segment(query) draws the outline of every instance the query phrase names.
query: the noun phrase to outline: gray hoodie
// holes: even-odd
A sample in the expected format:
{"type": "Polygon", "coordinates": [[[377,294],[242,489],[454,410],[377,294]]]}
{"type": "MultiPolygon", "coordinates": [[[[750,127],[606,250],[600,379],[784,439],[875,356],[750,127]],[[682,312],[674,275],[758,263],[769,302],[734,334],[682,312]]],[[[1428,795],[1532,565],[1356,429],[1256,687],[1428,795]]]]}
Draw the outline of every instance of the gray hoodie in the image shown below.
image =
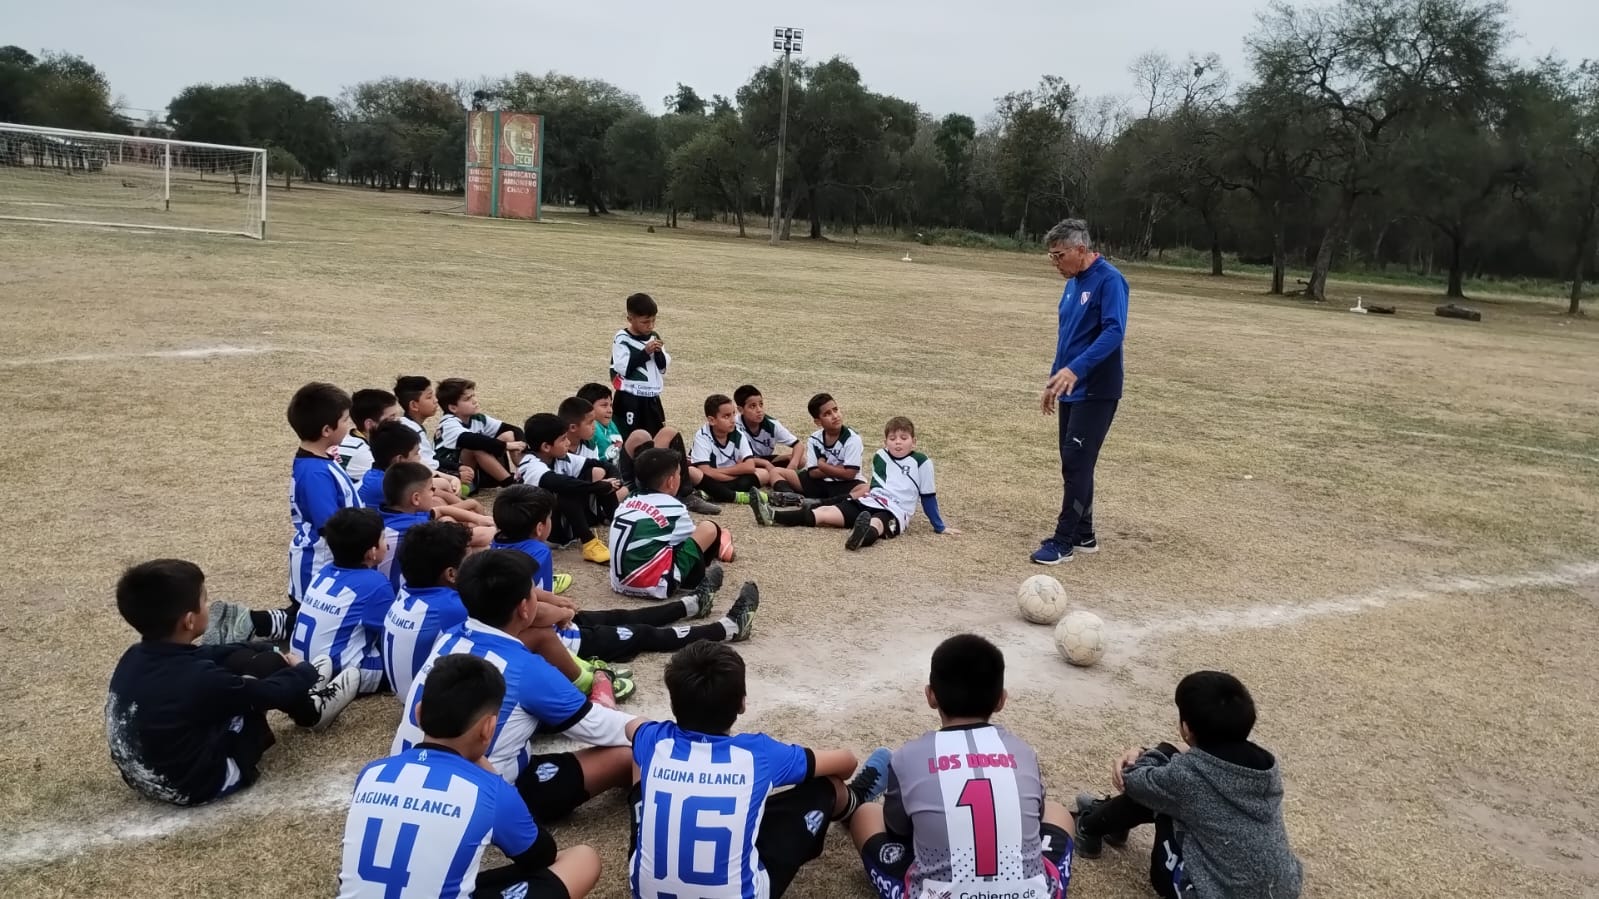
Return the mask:
{"type": "Polygon", "coordinates": [[[1243,742],[1180,752],[1168,744],[1147,751],[1123,775],[1126,795],[1151,810],[1172,817],[1181,844],[1184,895],[1204,899],[1297,899],[1302,885],[1302,864],[1292,853],[1282,815],[1283,786],[1276,760],[1269,752],[1252,743],[1243,742]]]}

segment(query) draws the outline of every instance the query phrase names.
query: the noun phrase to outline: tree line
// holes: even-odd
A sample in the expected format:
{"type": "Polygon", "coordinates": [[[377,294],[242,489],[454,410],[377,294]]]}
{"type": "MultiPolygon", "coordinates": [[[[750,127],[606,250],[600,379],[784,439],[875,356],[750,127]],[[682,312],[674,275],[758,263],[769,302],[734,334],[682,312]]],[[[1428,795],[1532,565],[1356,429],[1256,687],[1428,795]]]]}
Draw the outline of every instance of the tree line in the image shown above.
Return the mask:
{"type": "MultiPolygon", "coordinates": [[[[889,228],[935,241],[1029,245],[1063,216],[1087,216],[1102,241],[1119,255],[1147,260],[1179,247],[1209,252],[1212,272],[1221,275],[1227,255],[1273,268],[1271,291],[1325,299],[1328,274],[1337,268],[1447,273],[1446,293],[1459,298],[1471,276],[1569,281],[1570,311],[1576,312],[1599,249],[1599,61],[1509,60],[1510,16],[1498,0],[1336,0],[1312,8],[1273,3],[1245,40],[1249,68],[1235,78],[1214,53],[1144,54],[1130,64],[1131,96],[1089,98],[1058,75],[1000,97],[983,122],[958,113],[935,117],[905,99],[873,91],[850,60],[796,61],[791,67],[788,139],[777,229],[789,239],[796,219],[810,238],[889,228]],[[1304,284],[1287,284],[1289,267],[1310,269],[1304,284]]],[[[623,209],[728,221],[742,234],[770,214],[783,76],[776,62],[758,69],[730,98],[680,86],[654,111],[637,96],[605,81],[547,72],[451,83],[389,77],[348,87],[338,98],[308,97],[275,78],[189,86],[171,101],[163,123],[179,139],[268,146],[273,177],[333,180],[385,190],[460,191],[464,185],[465,110],[498,108],[536,112],[545,116],[544,197],[601,215],[623,209]]],[[[0,119],[105,130],[116,126],[107,83],[91,64],[77,57],[0,48],[0,119]]]]}

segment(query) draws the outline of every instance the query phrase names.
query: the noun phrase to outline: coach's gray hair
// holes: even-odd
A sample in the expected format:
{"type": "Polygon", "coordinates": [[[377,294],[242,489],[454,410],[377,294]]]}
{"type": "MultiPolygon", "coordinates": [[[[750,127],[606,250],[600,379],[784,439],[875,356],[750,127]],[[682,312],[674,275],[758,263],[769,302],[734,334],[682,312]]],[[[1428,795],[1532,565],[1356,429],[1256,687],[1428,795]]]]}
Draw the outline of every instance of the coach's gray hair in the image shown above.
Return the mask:
{"type": "Polygon", "coordinates": [[[1046,235],[1044,243],[1047,248],[1062,244],[1085,247],[1091,246],[1089,231],[1087,222],[1082,219],[1073,218],[1063,220],[1051,228],[1046,235]]]}

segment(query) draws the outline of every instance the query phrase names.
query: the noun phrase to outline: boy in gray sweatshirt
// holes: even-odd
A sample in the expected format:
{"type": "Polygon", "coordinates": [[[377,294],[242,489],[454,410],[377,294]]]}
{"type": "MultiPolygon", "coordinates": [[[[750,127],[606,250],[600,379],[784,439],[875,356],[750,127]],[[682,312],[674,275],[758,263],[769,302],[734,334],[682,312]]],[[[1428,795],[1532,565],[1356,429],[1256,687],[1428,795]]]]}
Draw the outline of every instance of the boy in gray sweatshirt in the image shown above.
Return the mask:
{"type": "Polygon", "coordinates": [[[1077,796],[1077,855],[1097,859],[1104,845],[1124,846],[1131,827],[1153,823],[1156,835],[1150,863],[1150,884],[1164,899],[1298,899],[1302,883],[1302,865],[1291,851],[1282,815],[1283,785],[1275,756],[1248,739],[1257,717],[1251,694],[1237,678],[1221,672],[1202,671],[1187,675],[1176,688],[1180,735],[1189,747],[1185,752],[1165,742],[1152,749],[1130,749],[1113,764],[1112,781],[1122,793],[1109,799],[1086,794],[1077,796]]]}

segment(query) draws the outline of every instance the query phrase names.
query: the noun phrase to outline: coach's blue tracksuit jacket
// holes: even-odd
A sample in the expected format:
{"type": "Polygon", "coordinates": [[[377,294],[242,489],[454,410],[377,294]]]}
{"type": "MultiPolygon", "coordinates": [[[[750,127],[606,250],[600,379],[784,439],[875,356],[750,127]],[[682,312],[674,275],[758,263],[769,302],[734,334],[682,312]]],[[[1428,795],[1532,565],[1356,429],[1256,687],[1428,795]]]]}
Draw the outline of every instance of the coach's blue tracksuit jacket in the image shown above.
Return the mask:
{"type": "Polygon", "coordinates": [[[1072,392],[1059,398],[1064,403],[1120,399],[1123,388],[1123,365],[1122,346],[1128,311],[1128,287],[1125,277],[1101,256],[1084,271],[1067,282],[1059,307],[1059,328],[1056,351],[1051,374],[1069,367],[1078,377],[1077,383],[1072,392]]]}

